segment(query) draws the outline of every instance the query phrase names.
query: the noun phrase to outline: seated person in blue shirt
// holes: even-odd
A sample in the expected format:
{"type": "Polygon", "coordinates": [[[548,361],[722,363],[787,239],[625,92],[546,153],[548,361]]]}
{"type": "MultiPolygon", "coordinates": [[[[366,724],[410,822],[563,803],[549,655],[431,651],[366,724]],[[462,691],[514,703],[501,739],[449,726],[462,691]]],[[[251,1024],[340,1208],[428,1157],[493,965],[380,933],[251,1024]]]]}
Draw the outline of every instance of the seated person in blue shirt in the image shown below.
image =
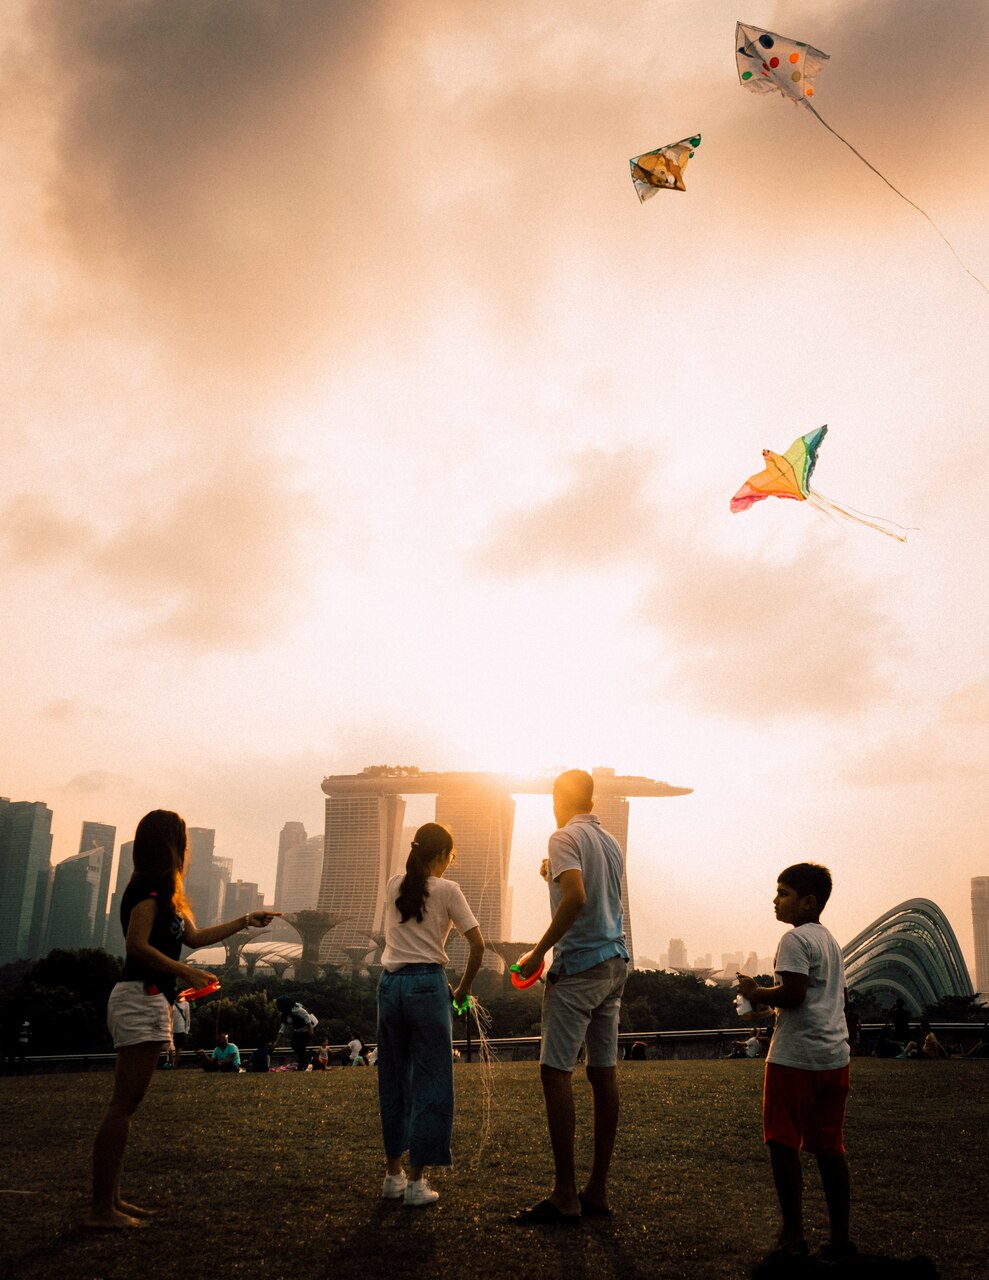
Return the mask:
{"type": "Polygon", "coordinates": [[[240,1068],[240,1056],[238,1047],[230,1041],[228,1034],[224,1032],[219,1035],[216,1046],[209,1057],[204,1050],[199,1050],[198,1055],[204,1070],[208,1072],[237,1072],[240,1068]]]}

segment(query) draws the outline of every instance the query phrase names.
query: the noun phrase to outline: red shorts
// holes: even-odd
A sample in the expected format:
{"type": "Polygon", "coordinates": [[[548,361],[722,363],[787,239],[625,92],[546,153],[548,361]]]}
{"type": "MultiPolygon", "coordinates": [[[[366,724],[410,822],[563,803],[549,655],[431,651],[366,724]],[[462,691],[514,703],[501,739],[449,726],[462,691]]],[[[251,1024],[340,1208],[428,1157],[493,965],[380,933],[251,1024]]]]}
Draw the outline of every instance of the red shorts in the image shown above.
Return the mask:
{"type": "Polygon", "coordinates": [[[766,1062],[763,1104],[764,1140],[826,1156],[844,1154],[843,1123],[849,1087],[849,1066],[819,1072],[766,1062]]]}

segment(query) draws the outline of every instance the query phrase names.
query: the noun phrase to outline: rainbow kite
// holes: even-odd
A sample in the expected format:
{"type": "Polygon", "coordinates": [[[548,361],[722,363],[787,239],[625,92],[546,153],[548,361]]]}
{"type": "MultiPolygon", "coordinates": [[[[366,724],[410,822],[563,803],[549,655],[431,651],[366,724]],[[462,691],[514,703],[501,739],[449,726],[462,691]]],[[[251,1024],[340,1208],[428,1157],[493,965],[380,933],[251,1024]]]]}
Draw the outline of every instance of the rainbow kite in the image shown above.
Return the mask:
{"type": "Polygon", "coordinates": [[[829,517],[839,516],[868,526],[901,542],[906,540],[907,531],[900,526],[879,517],[868,516],[834,502],[810,488],[810,479],[816,465],[818,450],[828,430],[825,426],[798,438],[783,455],[764,448],[763,455],[767,465],[765,470],[750,477],[731,499],[730,510],[735,513],[745,511],[755,503],[770,497],[787,498],[807,502],[829,517]]]}

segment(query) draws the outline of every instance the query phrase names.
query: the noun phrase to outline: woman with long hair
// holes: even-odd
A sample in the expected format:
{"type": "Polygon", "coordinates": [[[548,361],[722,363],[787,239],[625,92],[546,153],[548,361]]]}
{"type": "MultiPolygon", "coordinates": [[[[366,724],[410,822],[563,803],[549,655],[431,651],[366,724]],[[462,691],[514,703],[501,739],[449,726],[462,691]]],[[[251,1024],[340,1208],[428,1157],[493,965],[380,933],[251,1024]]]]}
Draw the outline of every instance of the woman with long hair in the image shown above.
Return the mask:
{"type": "Polygon", "coordinates": [[[425,1167],[452,1165],[451,1143],[454,1107],[451,999],[462,1004],[480,967],[485,945],[478,924],[458,884],[443,878],[455,856],[453,837],[447,828],[434,822],[419,827],[412,842],[405,873],[392,877],[386,888],[385,938],[378,992],[378,1090],[386,1164],[382,1196],[388,1199],[403,1198],[406,1206],[424,1207],[440,1198],[425,1176],[425,1167]],[[467,941],[470,955],[455,992],[447,983],[445,941],[454,926],[467,941]],[[409,1151],[408,1176],[402,1168],[403,1152],[409,1151]]]}
{"type": "Polygon", "coordinates": [[[214,945],[248,927],[264,928],[278,912],[256,911],[219,925],[198,929],[182,885],[187,855],[187,825],[177,813],[157,809],[144,816],[137,826],[133,848],[134,871],[121,899],[121,923],[127,944],[123,973],[108,999],[107,1022],[118,1054],[112,1096],[95,1139],[93,1154],[93,1197],[86,1225],[95,1228],[124,1228],[145,1226],[149,1212],[123,1200],[120,1191],[120,1175],[132,1116],[142,1100],[162,1052],[172,1046],[172,1009],[178,984],[198,989],[216,980],[213,973],[181,963],[181,949],[214,945]]]}

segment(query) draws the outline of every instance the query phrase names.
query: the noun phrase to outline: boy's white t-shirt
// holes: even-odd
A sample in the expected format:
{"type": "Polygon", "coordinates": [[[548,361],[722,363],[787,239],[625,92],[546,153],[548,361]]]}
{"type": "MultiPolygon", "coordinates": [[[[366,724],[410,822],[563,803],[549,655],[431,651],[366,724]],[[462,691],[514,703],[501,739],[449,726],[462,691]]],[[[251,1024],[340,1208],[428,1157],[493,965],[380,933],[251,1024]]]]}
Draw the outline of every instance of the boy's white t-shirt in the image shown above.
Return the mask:
{"type": "Polygon", "coordinates": [[[845,974],[840,947],[827,929],[818,922],[810,922],[793,928],[780,941],[774,964],[775,975],[787,972],[808,975],[808,985],[805,1000],[796,1008],[780,1008],[767,1059],[775,1064],[809,1070],[833,1070],[849,1063],[848,1032],[844,1012],[845,974]]]}
{"type": "Polygon", "coordinates": [[[429,894],[425,901],[422,922],[412,916],[402,924],[396,902],[405,873],[400,873],[390,879],[387,886],[384,924],[386,941],[382,956],[383,969],[391,972],[407,964],[449,964],[444,942],[453,926],[463,935],[478,925],[459,885],[442,877],[430,876],[428,882],[429,894]]]}

